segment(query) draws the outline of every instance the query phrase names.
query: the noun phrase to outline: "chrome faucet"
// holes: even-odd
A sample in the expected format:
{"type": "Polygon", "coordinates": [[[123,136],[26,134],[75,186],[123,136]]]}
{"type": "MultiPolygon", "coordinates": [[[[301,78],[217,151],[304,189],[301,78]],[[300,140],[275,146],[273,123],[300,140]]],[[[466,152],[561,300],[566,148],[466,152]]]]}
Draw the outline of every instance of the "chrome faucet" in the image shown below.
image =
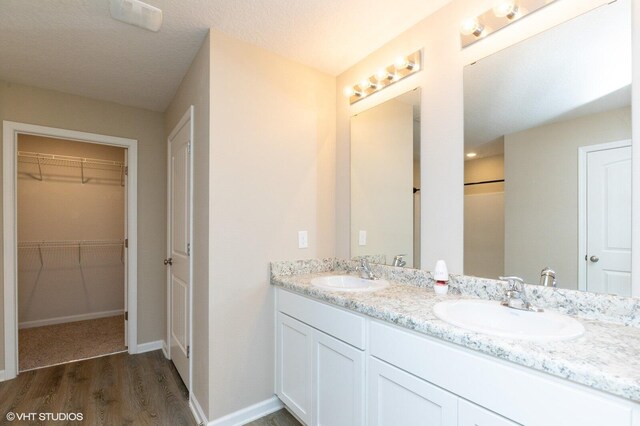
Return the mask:
{"type": "Polygon", "coordinates": [[[508,282],[509,286],[505,293],[504,297],[501,303],[504,306],[515,309],[537,312],[541,312],[544,310],[531,305],[527,298],[523,279],[515,276],[510,276],[508,277],[499,277],[499,279],[508,282]]]}
{"type": "Polygon", "coordinates": [[[405,262],[403,258],[405,255],[403,254],[399,254],[401,255],[397,255],[394,257],[393,266],[396,267],[404,267],[406,264],[406,260],[405,262]]]}
{"type": "Polygon", "coordinates": [[[546,267],[541,271],[540,284],[541,286],[548,287],[556,287],[556,272],[548,267],[546,267]]]}
{"type": "Polygon", "coordinates": [[[370,280],[374,280],[378,278],[373,272],[371,269],[369,262],[366,258],[361,258],[360,261],[360,266],[355,269],[359,272],[360,279],[361,278],[370,280]]]}

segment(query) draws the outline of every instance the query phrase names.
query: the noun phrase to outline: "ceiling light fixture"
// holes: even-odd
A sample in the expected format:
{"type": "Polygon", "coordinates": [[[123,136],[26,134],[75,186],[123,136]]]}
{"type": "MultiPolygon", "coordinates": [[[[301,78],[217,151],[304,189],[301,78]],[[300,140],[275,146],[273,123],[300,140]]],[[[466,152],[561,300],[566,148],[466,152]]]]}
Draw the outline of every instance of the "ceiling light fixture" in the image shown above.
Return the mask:
{"type": "Polygon", "coordinates": [[[469,152],[471,153],[467,153],[466,156],[466,157],[470,158],[473,158],[477,156],[477,153],[473,152],[469,152]]]}
{"type": "Polygon", "coordinates": [[[138,0],[110,0],[110,10],[112,18],[122,22],[136,26],[148,30],[156,32],[160,29],[163,18],[162,10],[153,6],[149,5],[138,0]]]}
{"type": "Polygon", "coordinates": [[[349,99],[350,105],[368,96],[381,90],[390,85],[419,71],[421,59],[421,51],[417,51],[409,55],[399,57],[393,64],[378,70],[375,74],[363,79],[357,84],[345,87],[343,91],[344,96],[349,99]]]}

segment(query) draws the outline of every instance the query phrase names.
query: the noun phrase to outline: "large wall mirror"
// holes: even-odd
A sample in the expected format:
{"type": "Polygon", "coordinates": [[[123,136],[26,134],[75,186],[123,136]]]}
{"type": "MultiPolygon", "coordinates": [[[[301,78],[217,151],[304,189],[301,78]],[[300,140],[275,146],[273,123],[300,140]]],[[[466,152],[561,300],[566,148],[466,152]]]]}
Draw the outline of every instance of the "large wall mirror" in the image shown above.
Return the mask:
{"type": "Polygon", "coordinates": [[[402,255],[402,261],[395,262],[399,266],[419,268],[420,248],[420,88],[411,91],[356,115],[351,118],[351,205],[350,248],[352,257],[366,255],[378,256],[384,255],[385,263],[393,264],[396,256],[402,255]]]}
{"type": "Polygon", "coordinates": [[[529,283],[538,283],[544,267],[555,269],[558,287],[631,296],[631,282],[631,0],[619,1],[600,7],[464,68],[465,136],[465,189],[464,274],[495,278],[501,275],[519,275],[529,283]]]}

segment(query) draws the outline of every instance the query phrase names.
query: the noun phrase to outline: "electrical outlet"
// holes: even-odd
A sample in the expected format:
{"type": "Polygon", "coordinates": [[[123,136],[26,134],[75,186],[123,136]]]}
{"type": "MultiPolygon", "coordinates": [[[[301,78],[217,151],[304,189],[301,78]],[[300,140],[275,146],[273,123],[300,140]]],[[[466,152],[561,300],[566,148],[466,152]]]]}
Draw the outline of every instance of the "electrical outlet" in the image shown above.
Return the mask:
{"type": "Polygon", "coordinates": [[[365,230],[360,230],[359,233],[359,245],[362,246],[366,246],[367,242],[367,231],[365,230]]]}
{"type": "Polygon", "coordinates": [[[308,248],[308,232],[306,231],[299,231],[298,234],[298,245],[300,249],[307,248],[308,248]]]}

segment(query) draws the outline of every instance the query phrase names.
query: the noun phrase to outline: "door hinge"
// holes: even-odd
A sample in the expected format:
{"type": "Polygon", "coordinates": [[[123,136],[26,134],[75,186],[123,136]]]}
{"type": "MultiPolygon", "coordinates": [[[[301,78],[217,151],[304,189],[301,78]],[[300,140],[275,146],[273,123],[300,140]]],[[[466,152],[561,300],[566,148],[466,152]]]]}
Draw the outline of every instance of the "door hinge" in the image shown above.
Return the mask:
{"type": "Polygon", "coordinates": [[[187,358],[190,358],[190,346],[187,346],[187,358]]]}
{"type": "Polygon", "coordinates": [[[124,315],[125,319],[125,321],[128,321],[128,311],[125,311],[124,315]]]}
{"type": "Polygon", "coordinates": [[[191,153],[191,143],[188,143],[187,149],[189,154],[191,153]]]}
{"type": "Polygon", "coordinates": [[[124,247],[127,248],[128,248],[128,238],[124,240],[124,247]]]}
{"type": "Polygon", "coordinates": [[[124,168],[124,172],[125,176],[128,176],[128,166],[125,166],[124,168]]]}
{"type": "Polygon", "coordinates": [[[191,250],[191,245],[189,242],[187,245],[187,255],[190,256],[191,250]]]}

